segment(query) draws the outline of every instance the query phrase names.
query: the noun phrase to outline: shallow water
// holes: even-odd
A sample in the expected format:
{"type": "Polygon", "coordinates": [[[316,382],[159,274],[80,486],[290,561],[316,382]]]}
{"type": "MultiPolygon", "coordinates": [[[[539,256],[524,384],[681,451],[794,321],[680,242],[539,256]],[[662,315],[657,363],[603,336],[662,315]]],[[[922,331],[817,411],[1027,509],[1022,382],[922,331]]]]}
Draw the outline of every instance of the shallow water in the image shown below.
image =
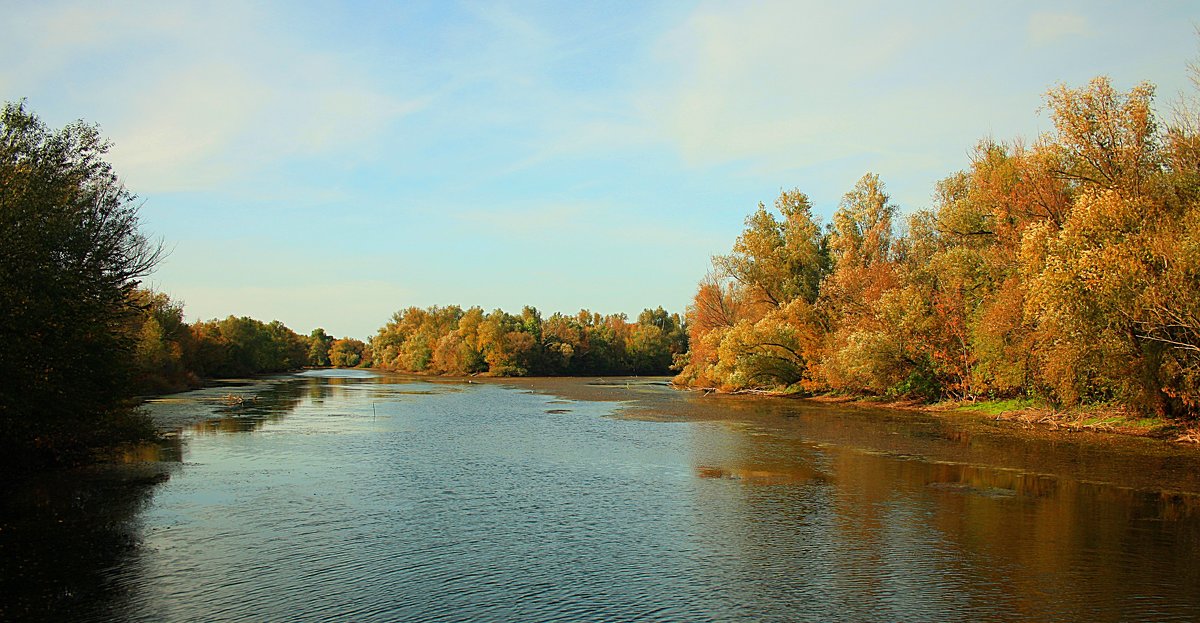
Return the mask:
{"type": "Polygon", "coordinates": [[[180,433],[167,480],[153,474],[120,485],[94,472],[13,489],[1,515],[0,619],[183,621],[505,620],[823,621],[832,620],[1155,621],[1200,619],[1200,484],[1200,463],[1194,450],[1102,436],[1033,434],[1010,427],[912,414],[828,407],[792,401],[704,398],[638,382],[612,386],[572,380],[505,386],[324,373],[275,382],[238,401],[204,393],[178,396],[151,408],[194,410],[212,416],[180,433]]]}

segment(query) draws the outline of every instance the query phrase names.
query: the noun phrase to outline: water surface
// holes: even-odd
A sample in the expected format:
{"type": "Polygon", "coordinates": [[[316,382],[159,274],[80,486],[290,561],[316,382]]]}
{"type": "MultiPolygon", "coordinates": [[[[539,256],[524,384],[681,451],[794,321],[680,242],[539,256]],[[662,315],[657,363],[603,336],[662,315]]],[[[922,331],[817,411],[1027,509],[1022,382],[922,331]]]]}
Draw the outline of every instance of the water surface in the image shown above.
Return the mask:
{"type": "Polygon", "coordinates": [[[1048,435],[985,422],[807,404],[796,401],[702,397],[636,381],[533,381],[509,386],[326,372],[272,382],[236,396],[204,393],[172,397],[151,408],[208,415],[179,435],[174,466],[133,483],[113,484],[100,473],[20,487],[6,500],[0,534],[4,618],[153,621],[466,621],[823,621],[834,620],[1155,621],[1200,619],[1199,461],[1193,449],[1094,435],[1048,435]]]}

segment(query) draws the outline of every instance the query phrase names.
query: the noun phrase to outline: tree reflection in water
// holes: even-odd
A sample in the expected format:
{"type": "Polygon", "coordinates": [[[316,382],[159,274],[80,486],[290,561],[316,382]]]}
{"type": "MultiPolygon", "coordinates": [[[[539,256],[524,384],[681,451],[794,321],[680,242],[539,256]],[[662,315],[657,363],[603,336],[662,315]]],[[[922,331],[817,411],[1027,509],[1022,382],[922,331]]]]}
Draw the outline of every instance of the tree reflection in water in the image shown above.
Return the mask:
{"type": "Polygon", "coordinates": [[[172,470],[178,467],[181,451],[179,438],[167,439],[161,447],[144,447],[127,451],[113,464],[32,477],[16,482],[0,482],[0,596],[0,621],[36,620],[55,621],[116,620],[125,618],[134,588],[113,581],[111,570],[134,565],[142,543],[140,515],[152,500],[156,485],[168,479],[172,470]]]}

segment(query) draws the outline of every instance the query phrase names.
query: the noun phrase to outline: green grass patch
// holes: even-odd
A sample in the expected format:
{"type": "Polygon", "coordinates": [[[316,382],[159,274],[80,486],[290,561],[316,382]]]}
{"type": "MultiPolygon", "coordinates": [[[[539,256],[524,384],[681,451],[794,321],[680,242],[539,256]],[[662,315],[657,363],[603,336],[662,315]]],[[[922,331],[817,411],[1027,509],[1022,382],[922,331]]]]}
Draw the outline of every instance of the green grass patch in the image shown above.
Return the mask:
{"type": "Polygon", "coordinates": [[[1014,411],[1044,406],[1040,401],[1027,398],[1011,398],[1013,399],[980,401],[973,403],[965,403],[958,406],[956,410],[966,412],[989,416],[997,416],[1005,412],[1014,411]]]}
{"type": "Polygon", "coordinates": [[[779,395],[784,396],[806,396],[810,393],[804,389],[799,382],[785,387],[777,388],[779,395]]]}
{"type": "Polygon", "coordinates": [[[1159,418],[1149,417],[1127,417],[1120,414],[1110,414],[1085,415],[1075,422],[1079,425],[1095,427],[1125,427],[1151,430],[1171,426],[1171,422],[1159,418]]]}

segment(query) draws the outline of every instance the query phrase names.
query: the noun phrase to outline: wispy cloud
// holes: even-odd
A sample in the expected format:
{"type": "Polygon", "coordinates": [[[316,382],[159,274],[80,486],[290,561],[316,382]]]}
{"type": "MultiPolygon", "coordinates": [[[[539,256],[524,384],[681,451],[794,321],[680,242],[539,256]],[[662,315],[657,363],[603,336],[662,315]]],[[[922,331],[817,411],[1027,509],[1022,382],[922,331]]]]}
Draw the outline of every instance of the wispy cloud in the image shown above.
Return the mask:
{"type": "Polygon", "coordinates": [[[656,55],[665,68],[658,74],[667,80],[661,91],[648,94],[642,104],[677,145],[686,161],[696,165],[747,158],[757,159],[787,157],[794,165],[839,158],[858,148],[853,142],[854,111],[877,105],[879,92],[875,86],[899,51],[913,43],[919,31],[901,15],[889,21],[864,20],[856,10],[783,2],[766,6],[741,3],[705,6],[660,41],[656,55]]]}
{"type": "Polygon", "coordinates": [[[209,188],[234,176],[252,177],[259,168],[290,156],[351,156],[372,143],[389,124],[431,105],[431,95],[382,88],[349,56],[311,44],[283,27],[259,5],[190,3],[135,5],[107,4],[49,5],[26,17],[35,36],[26,36],[24,43],[32,47],[15,73],[19,78],[60,76],[71,81],[79,96],[89,98],[89,108],[100,106],[106,132],[117,143],[111,158],[141,193],[209,188]]]}
{"type": "Polygon", "coordinates": [[[911,207],[921,207],[929,198],[936,176],[950,173],[947,162],[964,162],[972,143],[998,128],[1003,139],[1030,129],[1040,90],[1014,91],[999,72],[1021,44],[1005,41],[1000,27],[981,33],[979,28],[1001,18],[986,11],[943,4],[932,6],[835,4],[785,1],[761,3],[702,3],[689,18],[660,38],[654,52],[655,67],[638,101],[642,113],[661,138],[673,146],[684,164],[696,170],[731,165],[751,175],[810,186],[805,177],[837,170],[844,178],[835,182],[845,190],[866,170],[915,182],[902,188],[902,200],[911,207]]]}
{"type": "Polygon", "coordinates": [[[1030,15],[1027,28],[1028,38],[1033,45],[1044,45],[1054,43],[1074,36],[1086,36],[1092,34],[1092,29],[1087,17],[1081,14],[1065,12],[1039,11],[1030,15]]]}

